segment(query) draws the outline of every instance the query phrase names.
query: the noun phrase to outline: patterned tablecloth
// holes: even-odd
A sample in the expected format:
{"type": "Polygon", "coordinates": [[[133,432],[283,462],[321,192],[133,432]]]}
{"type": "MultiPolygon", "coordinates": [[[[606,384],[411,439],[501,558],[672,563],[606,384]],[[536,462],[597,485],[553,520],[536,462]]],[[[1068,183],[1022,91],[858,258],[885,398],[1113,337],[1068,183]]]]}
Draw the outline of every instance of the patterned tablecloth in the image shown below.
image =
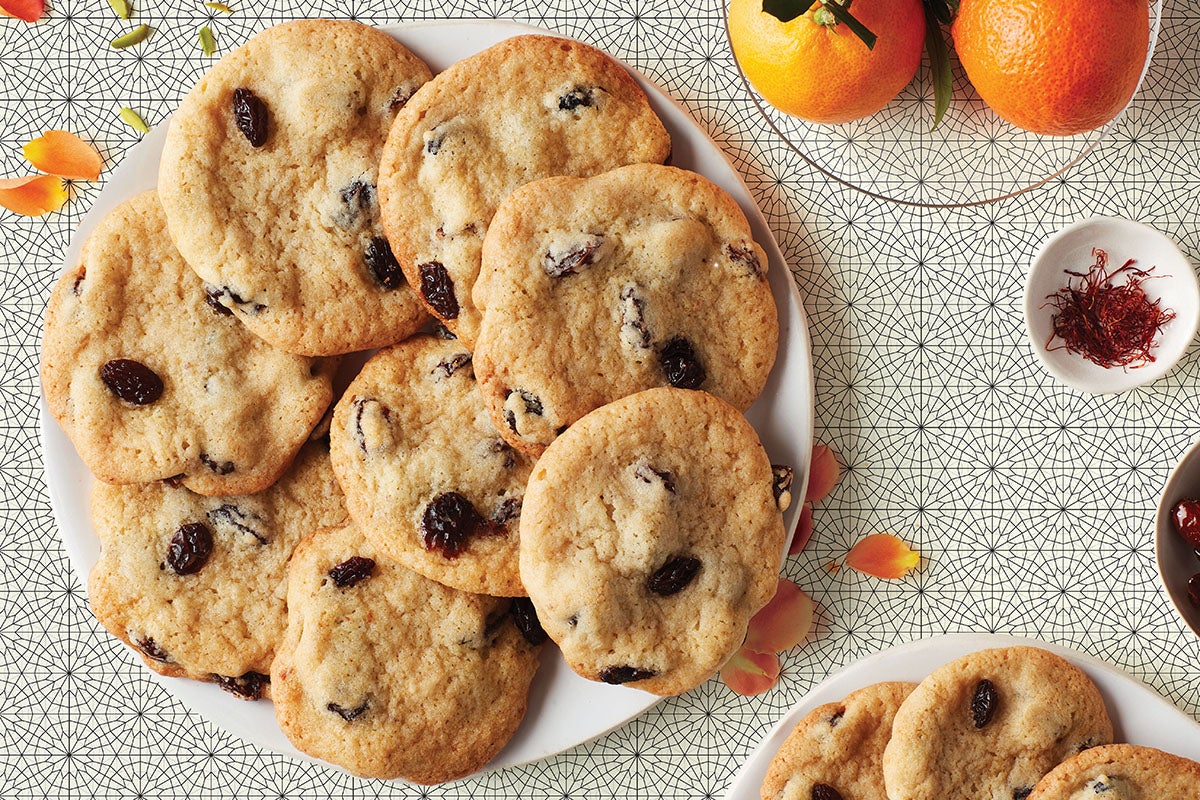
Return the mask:
{"type": "Polygon", "coordinates": [[[1200,10],[1189,0],[1167,4],[1156,56],[1140,95],[1111,138],[1074,170],[1045,186],[1001,203],[951,211],[914,209],[875,200],[824,179],[768,132],[743,88],[726,44],[719,0],[396,0],[232,1],[233,15],[213,13],[200,2],[134,0],[135,21],[118,21],[104,0],[52,0],[48,17],[37,25],[0,20],[0,175],[27,174],[20,147],[49,128],[68,128],[97,143],[110,170],[139,137],[116,117],[128,105],[155,125],[212,63],[195,43],[198,27],[209,23],[222,54],[271,24],[302,17],[350,17],[374,23],[451,18],[508,18],[542,25],[602,47],[637,67],[678,99],[733,160],[765,213],[801,287],[810,321],[816,379],[816,438],[833,446],[847,467],[844,480],[816,512],[814,543],[785,569],[818,603],[818,623],[806,643],[786,655],[780,685],[760,698],[739,698],[718,681],[659,705],[606,737],[545,761],[434,789],[371,782],[262,751],[201,722],[150,680],[131,654],[97,627],[60,545],[45,487],[37,428],[39,328],[46,298],[73,229],[104,183],[77,183],[64,211],[34,220],[0,212],[2,315],[0,611],[0,796],[43,797],[283,798],[409,796],[559,798],[709,798],[723,794],[736,769],[772,724],[811,687],[841,666],[893,644],[954,631],[1009,632],[1074,646],[1127,670],[1194,716],[1200,714],[1200,641],[1184,629],[1156,578],[1152,539],[1156,497],[1172,465],[1200,432],[1200,349],[1194,348],[1175,371],[1149,388],[1109,397],[1085,396],[1059,386],[1039,367],[1025,339],[1020,302],[1026,264],[1045,235],[1070,222],[1099,212],[1139,219],[1167,232],[1195,263],[1200,254],[1200,10]],[[900,533],[925,557],[907,580],[886,582],[827,566],[865,533],[900,533]],[[157,29],[151,41],[131,50],[111,50],[108,41],[141,21],[157,29]]]}

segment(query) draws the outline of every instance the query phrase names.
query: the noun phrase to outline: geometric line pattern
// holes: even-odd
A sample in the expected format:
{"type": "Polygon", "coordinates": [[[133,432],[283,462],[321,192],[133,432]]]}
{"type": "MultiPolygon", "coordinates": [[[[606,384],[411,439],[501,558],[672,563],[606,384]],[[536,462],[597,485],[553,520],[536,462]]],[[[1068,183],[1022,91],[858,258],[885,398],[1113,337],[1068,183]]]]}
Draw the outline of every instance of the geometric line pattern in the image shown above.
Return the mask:
{"type": "Polygon", "coordinates": [[[1140,94],[1113,132],[1082,163],[1040,188],[993,205],[951,210],[917,209],[879,201],[826,179],[774,136],[745,92],[726,44],[721,0],[338,0],[239,0],[231,17],[210,12],[199,2],[135,2],[135,20],[122,22],[99,0],[56,0],[48,18],[35,26],[0,19],[0,178],[28,173],[19,147],[49,128],[81,132],[102,150],[107,176],[139,137],[116,118],[120,106],[132,106],[153,126],[212,63],[195,44],[196,29],[210,24],[222,54],[269,25],[304,17],[349,17],[376,24],[440,18],[506,18],[541,25],[594,44],[628,61],[666,89],[725,150],[765,213],[800,286],[810,323],[817,391],[816,440],[831,444],[847,464],[844,480],[814,514],[814,540],[786,569],[817,601],[815,636],[785,656],[780,684],[758,699],[734,696],[717,680],[657,706],[605,737],[542,762],[436,788],[367,781],[260,750],[197,719],[150,680],[130,652],[98,628],[58,541],[43,477],[37,427],[40,320],[68,238],[104,182],[75,184],[64,212],[32,220],[0,211],[0,667],[0,784],[4,798],[479,798],[718,798],[769,726],[830,672],[890,645],[948,632],[995,631],[1036,637],[1084,650],[1139,677],[1193,716],[1200,716],[1200,642],[1182,627],[1157,582],[1152,545],[1154,502],[1170,468],[1200,433],[1200,349],[1153,386],[1114,397],[1086,397],[1055,384],[1038,366],[1024,338],[1020,301],[1025,267],[1041,240],[1059,227],[1092,214],[1120,215],[1156,226],[1200,262],[1200,10],[1189,4],[1165,3],[1156,55],[1140,94]],[[899,533],[924,556],[920,569],[901,582],[880,582],[847,569],[829,570],[864,533],[899,533]],[[143,21],[156,29],[150,41],[129,50],[111,51],[108,41],[143,21]]]}

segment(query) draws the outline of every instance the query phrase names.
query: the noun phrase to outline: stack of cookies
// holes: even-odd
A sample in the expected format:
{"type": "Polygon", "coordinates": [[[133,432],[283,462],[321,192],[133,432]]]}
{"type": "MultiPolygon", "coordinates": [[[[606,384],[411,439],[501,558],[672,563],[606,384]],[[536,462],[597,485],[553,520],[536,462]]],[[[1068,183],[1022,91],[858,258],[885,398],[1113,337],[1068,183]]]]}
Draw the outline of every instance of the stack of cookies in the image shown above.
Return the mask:
{"type": "Polygon", "coordinates": [[[1060,800],[1160,798],[1200,800],[1200,764],[1150,748],[1113,744],[1113,726],[1099,690],[1084,672],[1065,659],[1040,648],[1018,646],[974,652],[940,667],[920,683],[880,683],[855,691],[840,702],[817,707],[797,724],[772,761],[760,792],[763,800],[942,800],[946,798],[978,798],[982,800],[1060,800]]]}
{"type": "Polygon", "coordinates": [[[780,563],[791,469],[772,465],[743,413],[761,393],[775,358],[779,330],[763,253],[735,201],[699,175],[667,166],[671,141],[638,85],[614,60],[584,44],[547,36],[517,36],[437,74],[390,37],[358,23],[307,21],[273,27],[220,61],[185,98],[168,131],[157,189],[127,201],[100,224],[52,293],[46,317],[43,380],[48,406],[98,479],[91,504],[102,551],[88,584],[97,619],[163,674],[216,682],[241,698],[272,698],[281,728],[300,749],[362,775],[436,783],[478,771],[508,742],[524,715],[542,643],[551,637],[579,675],[662,694],[684,693],[713,675],[742,642],[749,619],[774,594],[780,563]],[[369,354],[338,399],[333,385],[342,355],[369,354]]]}

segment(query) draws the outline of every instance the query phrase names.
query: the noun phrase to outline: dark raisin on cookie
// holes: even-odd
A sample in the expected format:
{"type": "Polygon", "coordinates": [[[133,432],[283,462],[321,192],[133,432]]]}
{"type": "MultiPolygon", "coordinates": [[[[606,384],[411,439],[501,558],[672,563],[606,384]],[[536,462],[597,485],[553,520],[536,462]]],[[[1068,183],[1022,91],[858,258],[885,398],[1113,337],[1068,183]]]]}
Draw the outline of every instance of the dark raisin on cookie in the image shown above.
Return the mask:
{"type": "Polygon", "coordinates": [[[546,274],[551,277],[558,278],[577,273],[580,268],[593,263],[595,254],[603,245],[605,238],[602,234],[593,234],[586,240],[575,245],[565,252],[547,251],[543,257],[542,266],[546,274]]]}
{"type": "Polygon", "coordinates": [[[345,707],[333,702],[327,703],[326,708],[348,722],[353,721],[362,716],[368,709],[370,701],[364,700],[360,705],[350,708],[345,707]]]}
{"type": "Polygon", "coordinates": [[[669,384],[677,388],[696,389],[702,385],[706,377],[706,372],[697,357],[690,341],[682,336],[675,336],[667,341],[660,352],[660,364],[669,384]]]}
{"type": "Polygon", "coordinates": [[[392,112],[396,112],[403,108],[411,98],[415,92],[415,87],[405,84],[397,87],[391,96],[386,107],[392,112]]]}
{"type": "MultiPolygon", "coordinates": [[[[522,389],[516,389],[505,392],[505,406],[509,405],[508,400],[515,394],[523,404],[524,413],[539,416],[544,415],[544,407],[539,398],[532,393],[522,389]]],[[[506,422],[512,431],[521,436],[517,423],[516,410],[507,407],[503,415],[506,422]]]]}
{"type": "Polygon", "coordinates": [[[468,352],[458,354],[439,362],[433,370],[435,376],[439,375],[444,378],[449,378],[462,367],[468,364],[472,361],[472,354],[468,352]]]}
{"type": "Polygon", "coordinates": [[[371,576],[377,563],[372,559],[359,556],[353,556],[329,569],[328,574],[338,588],[348,588],[356,585],[371,576]]]}
{"type": "Polygon", "coordinates": [[[648,484],[661,483],[667,491],[673,494],[676,493],[675,477],[673,473],[667,470],[659,470],[647,462],[643,461],[636,466],[635,473],[635,477],[639,480],[648,484]]]}
{"type": "Polygon", "coordinates": [[[423,512],[420,527],[423,547],[427,550],[440,552],[445,558],[454,559],[464,551],[470,538],[478,534],[492,535],[504,532],[504,528],[483,519],[472,503],[460,493],[451,491],[439,494],[430,501],[423,512]]]}
{"type": "Polygon", "coordinates": [[[183,482],[186,477],[186,473],[180,473],[163,479],[163,483],[172,488],[177,488],[183,485],[183,482]]]}
{"type": "Polygon", "coordinates": [[[457,336],[444,325],[440,321],[433,326],[433,336],[438,339],[445,340],[457,340],[457,336]]]}
{"type": "Polygon", "coordinates": [[[564,111],[574,111],[582,107],[593,107],[595,100],[595,91],[597,87],[585,86],[576,86],[558,98],[558,109],[564,111]]]}
{"type": "Polygon", "coordinates": [[[367,438],[367,433],[363,423],[368,408],[377,409],[385,424],[391,424],[391,409],[381,402],[373,398],[356,397],[351,404],[354,414],[354,436],[363,454],[368,454],[371,449],[368,445],[367,438]]]}
{"type": "Polygon", "coordinates": [[[842,795],[834,788],[827,784],[821,783],[817,783],[812,786],[811,800],[843,800],[842,795]]]}
{"type": "Polygon", "coordinates": [[[726,245],[726,253],[732,261],[743,266],[749,274],[756,278],[762,278],[765,273],[762,267],[760,260],[751,246],[726,245]]]}
{"type": "Polygon", "coordinates": [[[511,611],[514,622],[516,626],[528,643],[536,647],[547,641],[548,636],[541,624],[532,601],[527,597],[517,597],[512,600],[511,611]]]}
{"type": "Polygon", "coordinates": [[[356,178],[344,187],[339,193],[342,207],[336,217],[336,221],[339,226],[346,229],[354,227],[365,214],[370,218],[372,210],[376,203],[376,188],[374,184],[361,178],[356,178]]]}
{"type": "Polygon", "coordinates": [[[151,368],[135,360],[122,358],[108,361],[99,368],[99,377],[109,390],[120,399],[133,405],[141,406],[153,403],[163,395],[164,387],[162,380],[151,368]]]}
{"type": "Polygon", "coordinates": [[[778,505],[784,510],[790,503],[790,488],[793,482],[794,472],[793,468],[787,465],[772,464],[772,490],[778,505]],[[786,502],[783,498],[787,494],[786,502]]]}
{"type": "Polygon", "coordinates": [[[444,141],[445,133],[434,129],[430,131],[429,138],[426,138],[424,150],[428,155],[437,155],[440,151],[444,141]]]}
{"type": "Polygon", "coordinates": [[[271,540],[266,532],[266,521],[256,514],[244,511],[235,505],[228,502],[208,511],[206,515],[210,523],[218,527],[225,525],[230,527],[238,533],[248,534],[257,540],[259,544],[266,545],[271,540]]]}
{"type": "Polygon", "coordinates": [[[971,700],[970,706],[974,728],[979,729],[984,727],[992,720],[997,708],[999,701],[997,690],[991,681],[987,679],[981,679],[977,685],[971,700]]]}
{"type": "Polygon", "coordinates": [[[141,637],[133,636],[133,642],[136,648],[144,655],[148,658],[161,663],[168,663],[171,661],[170,657],[152,637],[141,637]]]}
{"type": "Polygon", "coordinates": [[[459,305],[454,290],[453,282],[443,264],[437,261],[434,261],[419,265],[420,283],[420,293],[425,300],[442,319],[456,319],[459,314],[459,305]]]}
{"type": "Polygon", "coordinates": [[[212,674],[211,678],[219,687],[241,699],[253,701],[263,698],[265,688],[270,682],[270,677],[262,673],[251,671],[239,676],[228,676],[212,674]]]}
{"type": "Polygon", "coordinates": [[[401,268],[386,238],[382,236],[375,236],[370,239],[364,252],[364,262],[377,283],[386,289],[391,290],[397,289],[404,285],[405,279],[401,268]]]}
{"type": "Polygon", "coordinates": [[[651,575],[647,582],[647,587],[650,592],[662,596],[671,596],[681,591],[691,583],[701,568],[702,563],[698,558],[687,556],[681,556],[670,559],[651,575]]]}
{"type": "Polygon", "coordinates": [[[81,293],[81,286],[86,277],[86,267],[80,267],[77,273],[74,281],[72,285],[72,294],[78,297],[81,293]]]}
{"type": "Polygon", "coordinates": [[[516,463],[516,458],[514,449],[508,443],[502,439],[497,439],[492,441],[489,447],[490,452],[503,455],[503,467],[507,469],[513,467],[516,463]]]}
{"type": "Polygon", "coordinates": [[[508,522],[519,517],[521,513],[524,498],[516,497],[504,499],[493,514],[490,520],[496,525],[504,525],[508,522]]]}
{"type": "Polygon", "coordinates": [[[1027,785],[1021,787],[1015,788],[1012,795],[1014,800],[1024,800],[1034,791],[1032,786],[1027,785]]]}
{"type": "Polygon", "coordinates": [[[844,709],[841,709],[834,714],[834,715],[830,717],[829,722],[831,727],[835,727],[840,723],[843,718],[845,713],[844,709]]]}
{"type": "Polygon", "coordinates": [[[229,461],[219,461],[213,458],[209,454],[201,452],[199,459],[203,465],[216,474],[222,476],[227,475],[235,471],[235,466],[233,462],[229,461]]]}
{"type": "Polygon", "coordinates": [[[222,295],[221,290],[215,287],[205,286],[205,300],[210,309],[217,314],[223,316],[233,316],[233,310],[221,303],[220,299],[222,295]]]}
{"type": "Polygon", "coordinates": [[[622,684],[657,677],[657,671],[650,669],[645,669],[627,665],[614,665],[601,669],[598,677],[602,682],[610,684],[622,684]]]}
{"type": "Polygon", "coordinates": [[[641,297],[637,287],[631,283],[622,288],[620,295],[621,324],[620,335],[623,342],[634,349],[647,349],[651,347],[652,336],[645,320],[645,312],[646,300],[641,297]]]}
{"type": "Polygon", "coordinates": [[[212,531],[202,522],[192,522],[181,525],[174,534],[168,546],[166,562],[177,575],[189,575],[199,572],[209,560],[213,547],[212,531]]]}
{"type": "Polygon", "coordinates": [[[238,88],[234,90],[232,105],[233,113],[236,125],[253,147],[257,148],[264,145],[268,137],[268,110],[265,102],[249,89],[245,88],[238,88]]]}
{"type": "Polygon", "coordinates": [[[222,300],[227,299],[234,304],[244,313],[255,315],[260,313],[268,308],[266,304],[249,301],[228,287],[206,285],[206,302],[216,310],[215,306],[219,305],[226,309],[230,308],[222,300]]]}

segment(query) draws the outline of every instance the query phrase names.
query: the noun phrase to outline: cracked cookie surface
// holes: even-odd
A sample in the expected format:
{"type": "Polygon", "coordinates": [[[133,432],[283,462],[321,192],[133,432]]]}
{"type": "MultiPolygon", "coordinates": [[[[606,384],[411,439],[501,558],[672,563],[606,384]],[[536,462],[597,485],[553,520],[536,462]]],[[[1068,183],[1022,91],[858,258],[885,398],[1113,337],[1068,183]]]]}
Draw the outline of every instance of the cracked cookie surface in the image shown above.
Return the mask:
{"type": "Polygon", "coordinates": [[[483,270],[473,292],[484,317],[475,351],[477,374],[495,425],[512,445],[536,457],[562,430],[593,409],[642,389],[663,386],[710,391],[744,412],[760,394],[775,360],[778,341],[777,309],[766,275],[767,256],[751,237],[750,226],[733,198],[697,174],[661,165],[631,165],[588,179],[556,177],[526,185],[506,199],[497,212],[483,247],[483,270]]]}
{"type": "Polygon", "coordinates": [[[306,444],[285,476],[266,491],[254,495],[205,497],[165,482],[118,486],[96,482],[91,499],[93,524],[101,544],[100,557],[88,577],[88,600],[98,620],[114,635],[138,651],[150,668],[165,675],[215,681],[233,693],[252,700],[265,689],[274,653],[286,625],[286,568],[296,544],[316,528],[344,524],[349,518],[324,444],[306,444]]]}
{"type": "Polygon", "coordinates": [[[347,494],[347,502],[354,519],[382,553],[425,576],[458,589],[496,596],[525,595],[518,569],[518,522],[531,461],[504,442],[492,424],[475,381],[471,354],[458,340],[419,335],[374,354],[345,392],[336,409],[330,435],[335,470],[347,494]]]}
{"type": "Polygon", "coordinates": [[[521,520],[520,574],[545,631],[558,644],[567,663],[581,676],[610,683],[623,683],[661,695],[684,693],[713,675],[743,641],[749,618],[775,595],[785,534],[768,458],[751,426],[733,406],[703,392],[660,387],[624,398],[585,416],[550,446],[533,468],[521,520]]]}
{"type": "Polygon", "coordinates": [[[285,470],[331,402],[334,361],[287,354],[256,337],[211,296],[202,280],[189,269],[170,240],[158,198],[152,190],[126,201],[106,216],[85,241],[78,265],[57,281],[49,300],[43,349],[42,378],[47,405],[94,476],[111,483],[136,483],[174,477],[195,492],[211,495],[254,493],[270,486],[285,470]]]}
{"type": "Polygon", "coordinates": [[[1025,800],[1041,778],[1062,761],[1086,749],[1111,742],[1114,733],[1101,694],[1087,675],[1068,661],[1042,648],[1016,646],[977,651],[942,666],[921,682],[897,712],[884,757],[884,774],[888,796],[893,800],[933,800],[948,797],[970,797],[985,800],[1025,800]]]}
{"type": "Polygon", "coordinates": [[[528,643],[514,623],[509,600],[466,593],[443,586],[386,559],[353,525],[314,532],[295,552],[288,574],[288,629],[272,669],[272,692],[277,719],[288,738],[301,750],[364,777],[401,778],[420,783],[437,783],[458,778],[480,769],[498,753],[515,732],[525,712],[529,687],[538,663],[539,648],[528,643]]]}
{"type": "Polygon", "coordinates": [[[159,186],[173,235],[184,258],[213,288],[222,303],[258,335],[286,351],[310,355],[340,354],[394,343],[415,331],[428,319],[422,305],[405,281],[383,232],[379,214],[377,178],[379,158],[391,123],[407,99],[432,75],[426,65],[387,34],[353,21],[304,20],[271,27],[224,57],[190,90],[171,119],[159,172],[159,186]]]}
{"type": "Polygon", "coordinates": [[[532,180],[557,175],[593,175],[623,164],[664,161],[670,153],[670,138],[636,82],[619,63],[598,49],[569,39],[539,35],[516,36],[450,66],[419,90],[397,117],[388,138],[380,167],[380,198],[385,229],[410,284],[421,292],[428,309],[473,349],[480,318],[472,297],[472,286],[479,272],[481,247],[497,205],[516,188],[532,180]]]}

